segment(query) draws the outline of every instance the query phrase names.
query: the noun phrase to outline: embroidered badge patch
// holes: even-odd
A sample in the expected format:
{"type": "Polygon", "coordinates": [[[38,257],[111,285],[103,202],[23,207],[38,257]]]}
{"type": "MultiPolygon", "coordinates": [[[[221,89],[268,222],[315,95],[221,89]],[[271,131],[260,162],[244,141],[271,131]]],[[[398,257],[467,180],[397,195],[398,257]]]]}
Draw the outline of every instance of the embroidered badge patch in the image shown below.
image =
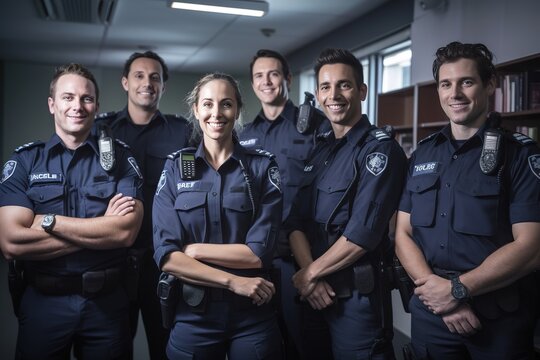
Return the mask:
{"type": "Polygon", "coordinates": [[[540,154],[535,155],[529,156],[528,161],[531,170],[534,174],[534,175],[540,179],[540,154]]]}
{"type": "Polygon", "coordinates": [[[166,182],[166,174],[167,170],[163,170],[161,174],[160,178],[158,182],[156,193],[156,195],[159,195],[160,190],[165,186],[166,182]]]}
{"type": "Polygon", "coordinates": [[[275,166],[268,169],[268,176],[271,183],[280,191],[282,190],[280,188],[281,184],[281,180],[279,170],[277,166],[275,166]]]}
{"type": "Polygon", "coordinates": [[[384,172],[386,168],[388,161],[388,157],[384,154],[377,152],[376,152],[368,155],[367,154],[366,162],[366,166],[367,170],[375,176],[377,176],[384,172]]]}
{"type": "Polygon", "coordinates": [[[17,162],[13,160],[10,160],[5,163],[3,168],[2,177],[0,181],[0,183],[2,183],[12,176],[16,168],[17,164],[17,162]]]}
{"type": "Polygon", "coordinates": [[[133,168],[136,172],[140,179],[144,179],[143,178],[142,174],[138,166],[136,159],[134,157],[130,157],[129,156],[128,161],[133,168]]]}

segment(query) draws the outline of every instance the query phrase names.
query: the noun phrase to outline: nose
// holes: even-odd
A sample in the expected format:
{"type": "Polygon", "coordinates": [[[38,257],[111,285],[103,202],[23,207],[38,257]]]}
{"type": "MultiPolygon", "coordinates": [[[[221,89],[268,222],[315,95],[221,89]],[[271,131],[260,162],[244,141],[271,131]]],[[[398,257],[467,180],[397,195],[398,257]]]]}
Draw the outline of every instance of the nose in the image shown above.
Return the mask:
{"type": "Polygon", "coordinates": [[[461,89],[459,86],[455,85],[453,85],[450,90],[450,94],[452,98],[457,98],[461,97],[462,94],[461,89]]]}
{"type": "Polygon", "coordinates": [[[331,88],[329,92],[329,96],[331,100],[338,98],[340,93],[338,87],[331,87],[331,88]]]}
{"type": "Polygon", "coordinates": [[[264,78],[264,83],[268,85],[272,83],[271,80],[270,74],[266,74],[264,78]]]}
{"type": "Polygon", "coordinates": [[[216,119],[219,119],[221,116],[221,107],[219,106],[213,106],[211,112],[211,116],[216,119]]]}

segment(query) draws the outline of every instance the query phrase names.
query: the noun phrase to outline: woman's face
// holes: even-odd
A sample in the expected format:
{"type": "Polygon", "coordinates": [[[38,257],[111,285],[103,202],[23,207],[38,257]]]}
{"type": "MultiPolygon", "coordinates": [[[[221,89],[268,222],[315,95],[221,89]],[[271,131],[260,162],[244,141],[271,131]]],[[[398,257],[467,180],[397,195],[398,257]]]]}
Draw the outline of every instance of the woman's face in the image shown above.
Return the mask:
{"type": "Polygon", "coordinates": [[[238,106],[233,86],[225,80],[217,79],[209,82],[201,87],[197,103],[193,105],[193,110],[204,135],[205,140],[210,140],[221,141],[225,139],[231,139],[235,121],[238,116],[238,106]]]}

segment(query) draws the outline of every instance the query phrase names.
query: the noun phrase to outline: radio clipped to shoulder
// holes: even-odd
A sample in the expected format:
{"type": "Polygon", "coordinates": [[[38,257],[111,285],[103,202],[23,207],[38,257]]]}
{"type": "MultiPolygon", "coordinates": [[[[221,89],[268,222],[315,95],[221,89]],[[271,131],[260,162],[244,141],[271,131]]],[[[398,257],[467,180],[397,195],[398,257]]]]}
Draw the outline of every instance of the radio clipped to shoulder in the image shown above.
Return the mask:
{"type": "Polygon", "coordinates": [[[98,144],[100,160],[100,164],[103,169],[108,172],[113,171],[115,164],[114,139],[110,127],[104,124],[101,124],[98,129],[99,138],[98,139],[98,144]]]}
{"type": "Polygon", "coordinates": [[[301,134],[306,134],[312,132],[314,128],[318,126],[321,116],[315,107],[315,99],[314,95],[307,91],[303,93],[305,94],[304,103],[299,106],[298,117],[296,123],[296,127],[297,131],[301,134]]]}
{"type": "Polygon", "coordinates": [[[500,125],[500,114],[496,112],[491,112],[488,116],[488,127],[484,134],[484,140],[481,154],[479,162],[481,170],[485,175],[493,175],[499,168],[502,150],[502,136],[503,136],[498,128],[500,125]]]}
{"type": "Polygon", "coordinates": [[[191,152],[187,152],[181,151],[179,158],[179,163],[180,175],[182,180],[195,180],[197,177],[196,169],[195,154],[191,152]]]}

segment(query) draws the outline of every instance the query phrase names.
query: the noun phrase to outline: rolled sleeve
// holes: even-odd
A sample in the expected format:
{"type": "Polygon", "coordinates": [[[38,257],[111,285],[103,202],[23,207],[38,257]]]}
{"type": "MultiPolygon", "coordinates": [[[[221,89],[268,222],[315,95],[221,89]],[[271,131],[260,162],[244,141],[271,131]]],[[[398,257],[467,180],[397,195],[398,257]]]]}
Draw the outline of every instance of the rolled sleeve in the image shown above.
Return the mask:
{"type": "Polygon", "coordinates": [[[9,165],[4,165],[4,170],[6,178],[0,183],[0,206],[21,206],[33,210],[34,208],[33,203],[27,195],[28,183],[28,177],[29,173],[24,164],[24,160],[19,155],[15,154],[9,160],[10,164],[15,164],[12,174],[8,176],[7,171],[5,167],[9,165]]]}
{"type": "Polygon", "coordinates": [[[513,224],[523,222],[540,222],[540,178],[539,170],[532,167],[532,160],[540,159],[540,151],[537,146],[529,146],[521,148],[515,160],[512,164],[511,170],[510,203],[509,211],[510,221],[513,224]]]}
{"type": "Polygon", "coordinates": [[[246,244],[252,251],[257,256],[261,259],[264,268],[270,267],[280,229],[282,214],[282,194],[279,188],[270,181],[270,169],[277,166],[274,161],[269,162],[265,161],[268,165],[260,170],[261,178],[261,191],[255,220],[249,230],[246,237],[246,244]]]}
{"type": "Polygon", "coordinates": [[[367,153],[367,155],[377,152],[387,156],[386,168],[382,173],[375,175],[368,171],[366,165],[366,156],[359,164],[360,180],[356,186],[356,191],[350,219],[345,228],[343,234],[348,240],[369,251],[374,250],[387,234],[389,221],[397,208],[406,174],[406,157],[398,144],[393,141],[379,144],[367,153]]]}

